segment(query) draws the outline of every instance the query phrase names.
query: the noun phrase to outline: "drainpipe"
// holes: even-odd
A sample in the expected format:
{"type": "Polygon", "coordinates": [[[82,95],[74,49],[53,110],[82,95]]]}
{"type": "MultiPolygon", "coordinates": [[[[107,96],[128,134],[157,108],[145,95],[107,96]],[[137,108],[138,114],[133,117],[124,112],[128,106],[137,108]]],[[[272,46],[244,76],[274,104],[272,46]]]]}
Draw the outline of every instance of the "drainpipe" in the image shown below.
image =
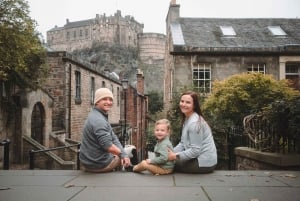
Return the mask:
{"type": "Polygon", "coordinates": [[[71,85],[72,78],[71,80],[72,70],[72,66],[73,65],[69,64],[69,69],[68,67],[69,72],[68,83],[69,81],[68,86],[68,96],[67,94],[68,99],[67,103],[68,113],[68,122],[67,122],[68,124],[66,132],[68,133],[68,138],[71,139],[71,128],[70,130],[71,122],[71,89],[72,83],[71,85]]]}

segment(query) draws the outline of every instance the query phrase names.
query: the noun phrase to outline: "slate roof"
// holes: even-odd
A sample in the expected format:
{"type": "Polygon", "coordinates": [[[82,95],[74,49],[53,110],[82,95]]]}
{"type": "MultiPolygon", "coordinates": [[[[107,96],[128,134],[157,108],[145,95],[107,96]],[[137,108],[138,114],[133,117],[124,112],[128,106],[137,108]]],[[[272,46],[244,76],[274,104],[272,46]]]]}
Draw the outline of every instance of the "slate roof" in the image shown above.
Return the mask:
{"type": "Polygon", "coordinates": [[[80,27],[88,26],[96,20],[94,19],[89,19],[87,20],[83,20],[79,21],[71,22],[66,23],[63,27],[55,27],[49,30],[50,31],[56,31],[63,30],[67,28],[68,29],[80,27]]]}
{"type": "Polygon", "coordinates": [[[285,52],[296,52],[300,53],[300,19],[272,18],[252,18],[250,19],[244,18],[180,18],[178,23],[174,23],[170,24],[171,28],[174,50],[179,52],[183,51],[188,52],[201,52],[236,51],[247,52],[252,51],[285,52]],[[269,26],[279,26],[286,32],[287,36],[274,36],[267,27],[269,26]],[[231,26],[237,34],[234,36],[224,36],[219,26],[231,26]]]}
{"type": "Polygon", "coordinates": [[[74,28],[88,26],[94,22],[96,20],[94,19],[88,19],[86,20],[77,21],[73,22],[70,22],[64,25],[64,28],[74,28]]]}

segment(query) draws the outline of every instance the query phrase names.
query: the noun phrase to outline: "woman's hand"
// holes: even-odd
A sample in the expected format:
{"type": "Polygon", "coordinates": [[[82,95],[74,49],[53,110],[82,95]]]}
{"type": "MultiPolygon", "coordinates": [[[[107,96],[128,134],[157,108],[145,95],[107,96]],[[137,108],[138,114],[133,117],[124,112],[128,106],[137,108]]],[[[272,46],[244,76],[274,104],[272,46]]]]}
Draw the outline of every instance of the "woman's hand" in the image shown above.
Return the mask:
{"type": "Polygon", "coordinates": [[[168,148],[168,160],[171,161],[176,160],[176,153],[172,151],[172,150],[168,148]]]}

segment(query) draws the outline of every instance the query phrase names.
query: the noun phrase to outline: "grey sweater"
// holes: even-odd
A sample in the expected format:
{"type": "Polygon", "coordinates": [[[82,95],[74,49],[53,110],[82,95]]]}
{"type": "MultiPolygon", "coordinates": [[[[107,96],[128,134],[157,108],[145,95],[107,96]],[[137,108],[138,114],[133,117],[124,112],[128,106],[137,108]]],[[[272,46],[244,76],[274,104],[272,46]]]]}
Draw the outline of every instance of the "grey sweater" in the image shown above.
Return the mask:
{"type": "Polygon", "coordinates": [[[123,148],[118,138],[113,131],[109,122],[108,121],[108,115],[97,108],[94,107],[92,111],[90,112],[84,125],[79,156],[81,163],[90,168],[103,168],[107,166],[111,162],[113,158],[113,154],[112,154],[107,151],[109,147],[113,144],[120,148],[121,152],[121,158],[128,157],[123,148]]]}
{"type": "Polygon", "coordinates": [[[182,131],[181,140],[177,146],[174,149],[175,152],[178,153],[181,160],[189,160],[194,158],[198,158],[199,167],[211,167],[217,164],[217,153],[216,148],[212,134],[211,129],[205,120],[200,116],[196,113],[193,113],[189,118],[185,120],[182,131]]]}

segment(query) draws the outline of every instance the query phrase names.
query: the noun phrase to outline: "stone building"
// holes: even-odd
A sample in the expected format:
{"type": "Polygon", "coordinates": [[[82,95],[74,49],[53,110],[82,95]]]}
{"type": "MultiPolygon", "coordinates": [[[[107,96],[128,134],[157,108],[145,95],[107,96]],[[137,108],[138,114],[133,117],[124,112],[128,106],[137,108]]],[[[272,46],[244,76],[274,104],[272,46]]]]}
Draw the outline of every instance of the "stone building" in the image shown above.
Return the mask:
{"type": "Polygon", "coordinates": [[[163,93],[163,89],[164,69],[165,49],[166,41],[166,37],[164,34],[154,33],[141,33],[138,35],[139,63],[139,67],[143,72],[145,76],[145,92],[153,91],[157,91],[163,93]],[[152,81],[155,80],[155,82],[152,81]]]}
{"type": "MultiPolygon", "coordinates": [[[[28,154],[30,150],[35,150],[66,145],[80,142],[82,130],[86,118],[93,106],[94,94],[95,90],[101,87],[108,87],[113,93],[115,98],[113,107],[109,114],[109,121],[113,126],[117,135],[121,137],[123,132],[128,133],[128,142],[134,143],[139,153],[139,159],[144,156],[144,145],[137,140],[143,139],[147,125],[146,121],[147,107],[147,98],[143,93],[144,78],[142,72],[138,71],[136,74],[138,81],[136,84],[129,82],[130,88],[126,90],[127,96],[124,96],[124,90],[120,80],[111,73],[104,74],[96,70],[91,64],[81,61],[64,51],[56,51],[52,52],[48,52],[47,61],[50,71],[45,83],[41,89],[34,90],[22,89],[16,85],[12,86],[12,94],[8,94],[1,90],[0,125],[0,135],[1,139],[8,139],[11,141],[10,148],[10,163],[24,164],[28,164],[28,154]],[[129,114],[126,122],[126,132],[124,129],[124,106],[125,102],[129,114]],[[8,107],[8,101],[14,101],[10,106],[14,110],[4,108],[8,107]],[[11,112],[14,114],[7,114],[11,112]]],[[[49,161],[49,157],[43,159],[37,164],[42,166],[39,168],[62,168],[61,164],[53,166],[55,160],[49,161]]],[[[77,157],[75,151],[72,157],[67,156],[73,160],[77,157]]],[[[6,83],[0,83],[3,89],[7,88],[6,83]]],[[[3,151],[1,148],[0,162],[2,161],[3,151]]],[[[57,160],[58,157],[51,155],[57,160]]],[[[62,163],[64,163],[64,159],[61,159],[62,163]]]]}
{"type": "Polygon", "coordinates": [[[67,137],[77,141],[81,139],[81,133],[84,121],[93,106],[94,92],[101,87],[107,87],[113,92],[115,99],[115,103],[109,114],[109,121],[114,124],[119,123],[120,117],[121,103],[120,94],[122,90],[122,87],[119,80],[110,77],[98,72],[89,64],[78,61],[66,52],[49,52],[47,62],[50,67],[51,71],[44,87],[45,87],[54,99],[52,115],[52,128],[53,132],[62,131],[66,133],[67,137]]]}
{"type": "Polygon", "coordinates": [[[142,69],[145,79],[145,93],[155,90],[156,91],[162,92],[164,63],[165,47],[165,35],[157,33],[143,33],[143,24],[136,21],[133,17],[129,16],[121,17],[121,11],[118,11],[112,16],[101,15],[97,14],[95,18],[86,20],[71,22],[67,19],[66,24],[61,27],[55,27],[47,31],[47,45],[52,49],[56,51],[65,51],[75,53],[72,51],[80,52],[77,55],[82,57],[89,62],[93,62],[100,70],[104,71],[106,67],[114,68],[110,70],[122,75],[126,75],[131,80],[136,80],[136,73],[137,68],[142,69]],[[131,61],[127,61],[129,57],[133,57],[128,53],[130,52],[122,49],[127,48],[135,49],[138,55],[138,58],[131,58],[131,61]],[[97,45],[103,47],[100,49],[95,50],[97,45]],[[114,48],[110,48],[112,45],[114,48]],[[119,50],[117,52],[115,48],[119,50]],[[157,80],[154,82],[151,80],[157,80]]]}
{"type": "Polygon", "coordinates": [[[143,31],[143,24],[138,23],[132,16],[121,17],[121,11],[118,10],[113,16],[99,15],[98,13],[95,18],[81,21],[71,22],[67,19],[66,24],[62,27],[58,27],[56,26],[47,32],[47,42],[48,46],[55,50],[73,52],[71,51],[85,48],[90,47],[95,43],[115,44],[132,47],[137,47],[138,41],[137,35],[143,31]]]}
{"type": "Polygon", "coordinates": [[[178,93],[180,88],[184,86],[197,88],[199,92],[210,93],[212,86],[213,80],[222,80],[234,74],[246,72],[259,72],[273,75],[277,80],[287,78],[293,80],[296,87],[299,89],[300,65],[300,19],[274,19],[270,18],[264,19],[237,19],[215,18],[185,18],[180,16],[180,5],[176,4],[176,1],[172,0],[170,4],[166,20],[167,25],[166,36],[165,70],[164,85],[164,101],[166,108],[170,107],[170,103],[174,94],[178,93]]]}

